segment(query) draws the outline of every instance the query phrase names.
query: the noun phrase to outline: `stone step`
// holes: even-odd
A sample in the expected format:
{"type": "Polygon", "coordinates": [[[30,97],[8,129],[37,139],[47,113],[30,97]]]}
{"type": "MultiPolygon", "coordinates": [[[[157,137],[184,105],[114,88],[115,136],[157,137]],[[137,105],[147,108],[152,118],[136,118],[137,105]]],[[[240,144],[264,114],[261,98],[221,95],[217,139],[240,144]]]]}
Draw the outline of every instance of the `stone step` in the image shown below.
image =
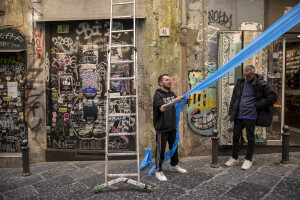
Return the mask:
{"type": "Polygon", "coordinates": [[[22,167],[22,153],[0,153],[0,168],[17,168],[22,167]]]}

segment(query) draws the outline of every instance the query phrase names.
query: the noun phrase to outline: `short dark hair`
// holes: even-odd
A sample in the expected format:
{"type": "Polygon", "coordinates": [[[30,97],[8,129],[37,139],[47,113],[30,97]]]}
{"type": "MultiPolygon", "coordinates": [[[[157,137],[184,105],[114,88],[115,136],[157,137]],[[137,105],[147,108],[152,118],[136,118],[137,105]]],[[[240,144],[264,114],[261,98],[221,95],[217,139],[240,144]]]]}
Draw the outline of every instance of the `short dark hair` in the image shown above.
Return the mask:
{"type": "Polygon", "coordinates": [[[255,67],[252,65],[247,65],[244,70],[247,71],[251,70],[252,74],[256,73],[255,72],[255,67]]]}
{"type": "Polygon", "coordinates": [[[163,79],[164,76],[168,76],[168,74],[161,74],[158,78],[158,83],[159,87],[161,85],[159,84],[163,79]]]}

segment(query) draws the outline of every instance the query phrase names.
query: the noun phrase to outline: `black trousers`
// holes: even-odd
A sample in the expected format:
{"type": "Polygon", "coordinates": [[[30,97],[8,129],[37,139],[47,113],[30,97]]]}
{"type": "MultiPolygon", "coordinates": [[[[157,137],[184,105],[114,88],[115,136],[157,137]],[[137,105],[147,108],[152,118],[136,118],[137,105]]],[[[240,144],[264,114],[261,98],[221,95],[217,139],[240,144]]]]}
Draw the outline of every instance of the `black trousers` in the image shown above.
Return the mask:
{"type": "Polygon", "coordinates": [[[246,134],[248,142],[247,151],[245,158],[246,159],[252,161],[252,157],[254,152],[255,138],[254,132],[255,130],[255,120],[247,119],[240,119],[236,118],[234,121],[233,136],[233,149],[232,156],[234,159],[238,159],[239,148],[240,146],[239,142],[241,137],[242,137],[242,132],[243,128],[246,128],[246,134]]]}
{"type": "MultiPolygon", "coordinates": [[[[166,148],[166,144],[168,141],[169,147],[169,149],[172,149],[174,142],[175,144],[176,136],[176,129],[168,132],[163,132],[163,133],[156,131],[156,159],[155,157],[156,170],[162,171],[162,164],[164,160],[164,156],[166,148]]],[[[178,153],[178,147],[177,147],[172,157],[171,158],[171,164],[172,166],[176,166],[179,162],[178,153]]]]}

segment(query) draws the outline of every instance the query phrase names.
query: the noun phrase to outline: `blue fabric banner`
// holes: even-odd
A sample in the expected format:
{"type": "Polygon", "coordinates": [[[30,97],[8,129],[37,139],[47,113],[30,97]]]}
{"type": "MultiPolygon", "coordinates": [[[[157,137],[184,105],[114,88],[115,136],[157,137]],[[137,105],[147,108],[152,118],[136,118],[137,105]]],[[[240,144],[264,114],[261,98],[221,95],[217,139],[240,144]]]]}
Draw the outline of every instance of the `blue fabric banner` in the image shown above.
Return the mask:
{"type": "MultiPolygon", "coordinates": [[[[251,57],[282,35],[300,22],[300,2],[297,5],[284,15],[244,48],[240,51],[232,58],[220,68],[184,95],[185,99],[181,102],[175,105],[177,112],[177,127],[176,140],[174,145],[172,149],[165,154],[164,164],[169,158],[171,158],[175,151],[177,147],[179,140],[179,131],[178,127],[180,119],[180,113],[183,109],[186,101],[189,95],[202,91],[207,89],[232,70],[251,57]]],[[[150,176],[155,170],[155,164],[151,169],[148,175],[150,176]]]]}

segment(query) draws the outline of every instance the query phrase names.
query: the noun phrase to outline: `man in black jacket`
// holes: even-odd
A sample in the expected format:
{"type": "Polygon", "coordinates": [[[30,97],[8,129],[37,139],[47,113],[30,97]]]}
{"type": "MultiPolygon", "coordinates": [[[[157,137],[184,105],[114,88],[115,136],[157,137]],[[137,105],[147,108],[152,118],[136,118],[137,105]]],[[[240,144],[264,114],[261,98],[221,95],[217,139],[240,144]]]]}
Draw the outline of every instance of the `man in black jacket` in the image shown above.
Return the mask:
{"type": "Polygon", "coordinates": [[[234,122],[233,135],[233,148],[232,157],[224,164],[227,166],[233,166],[239,164],[238,156],[239,148],[239,141],[242,135],[243,128],[246,128],[246,134],[248,142],[247,151],[244,162],[241,169],[249,169],[252,165],[252,158],[254,150],[255,141],[255,137],[254,133],[255,129],[255,125],[260,126],[264,126],[266,127],[271,125],[273,116],[273,104],[277,101],[278,93],[265,81],[264,81],[262,76],[258,74],[255,74],[255,69],[253,65],[249,65],[245,67],[243,74],[243,78],[239,79],[238,80],[234,88],[229,109],[228,121],[234,122]]]}
{"type": "MultiPolygon", "coordinates": [[[[167,142],[169,143],[169,149],[171,149],[176,139],[176,131],[177,125],[176,119],[177,115],[176,114],[176,110],[174,104],[181,101],[185,98],[182,96],[178,97],[171,91],[171,87],[172,81],[168,74],[163,74],[159,76],[158,81],[160,88],[156,90],[153,100],[153,119],[154,127],[156,131],[156,158],[155,160],[156,164],[156,168],[155,175],[158,180],[163,181],[168,181],[162,171],[162,164],[164,160],[164,156],[167,142]]],[[[177,147],[171,159],[170,171],[180,173],[186,173],[186,170],[178,166],[179,161],[177,147]]]]}

